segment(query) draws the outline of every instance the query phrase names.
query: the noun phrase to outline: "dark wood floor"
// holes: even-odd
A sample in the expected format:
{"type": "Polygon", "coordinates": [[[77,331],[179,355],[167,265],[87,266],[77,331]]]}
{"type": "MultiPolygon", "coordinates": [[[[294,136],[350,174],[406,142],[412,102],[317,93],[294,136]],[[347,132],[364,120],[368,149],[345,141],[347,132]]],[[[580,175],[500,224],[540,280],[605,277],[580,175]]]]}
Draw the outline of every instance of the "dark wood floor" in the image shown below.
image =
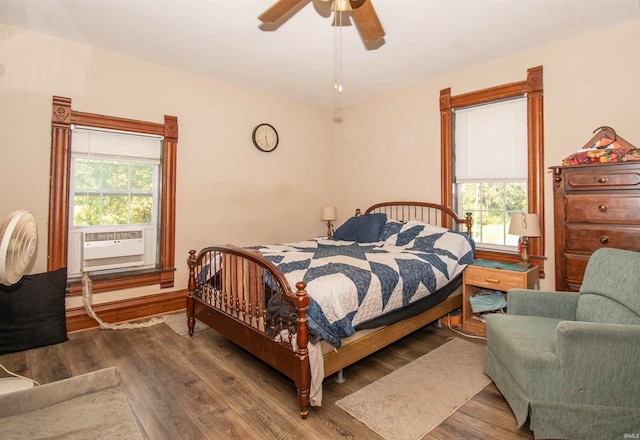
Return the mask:
{"type": "MultiPolygon", "coordinates": [[[[337,384],[332,377],[325,379],[322,408],[312,408],[307,420],[300,420],[294,385],[286,378],[227,341],[211,329],[195,333],[193,337],[180,336],[163,323],[153,327],[130,330],[92,330],[71,334],[65,343],[0,356],[0,363],[10,370],[34,379],[42,384],[116,365],[122,373],[124,392],[147,439],[380,439],[376,434],[335,405],[335,401],[361,388],[437,347],[456,334],[446,328],[427,327],[345,370],[346,384],[337,384]]],[[[518,431],[515,419],[506,402],[494,385],[490,384],[427,436],[426,439],[533,439],[532,433],[526,426],[518,431]]]]}

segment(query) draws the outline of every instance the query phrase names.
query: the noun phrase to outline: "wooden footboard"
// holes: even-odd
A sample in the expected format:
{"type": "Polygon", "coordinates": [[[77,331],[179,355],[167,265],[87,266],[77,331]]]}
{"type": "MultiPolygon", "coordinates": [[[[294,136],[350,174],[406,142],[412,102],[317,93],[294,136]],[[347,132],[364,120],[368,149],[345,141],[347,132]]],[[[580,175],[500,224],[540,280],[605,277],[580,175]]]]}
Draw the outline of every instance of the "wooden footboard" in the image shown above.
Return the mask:
{"type": "Polygon", "coordinates": [[[308,334],[306,312],[309,302],[304,281],[297,283],[295,294],[280,271],[270,262],[254,251],[228,246],[210,246],[197,253],[192,249],[188,259],[189,273],[188,292],[186,305],[189,335],[193,335],[195,320],[200,320],[226,337],[292,379],[297,387],[302,417],[306,418],[309,408],[310,370],[308,356],[308,334]]]}

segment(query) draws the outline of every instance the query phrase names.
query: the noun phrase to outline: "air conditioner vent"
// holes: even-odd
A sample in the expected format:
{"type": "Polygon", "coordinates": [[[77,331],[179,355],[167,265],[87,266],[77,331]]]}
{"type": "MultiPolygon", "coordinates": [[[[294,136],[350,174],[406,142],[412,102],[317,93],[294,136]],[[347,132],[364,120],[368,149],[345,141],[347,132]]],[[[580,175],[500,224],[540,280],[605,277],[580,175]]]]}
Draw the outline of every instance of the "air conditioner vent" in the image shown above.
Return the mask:
{"type": "Polygon", "coordinates": [[[118,240],[139,239],[143,238],[143,230],[134,230],[130,231],[118,231],[100,232],[84,233],[84,243],[91,242],[101,241],[118,240]]]}
{"type": "Polygon", "coordinates": [[[82,264],[84,271],[89,269],[93,271],[114,269],[144,265],[144,257],[145,247],[143,230],[129,230],[124,231],[87,232],[83,234],[83,253],[82,264]]]}

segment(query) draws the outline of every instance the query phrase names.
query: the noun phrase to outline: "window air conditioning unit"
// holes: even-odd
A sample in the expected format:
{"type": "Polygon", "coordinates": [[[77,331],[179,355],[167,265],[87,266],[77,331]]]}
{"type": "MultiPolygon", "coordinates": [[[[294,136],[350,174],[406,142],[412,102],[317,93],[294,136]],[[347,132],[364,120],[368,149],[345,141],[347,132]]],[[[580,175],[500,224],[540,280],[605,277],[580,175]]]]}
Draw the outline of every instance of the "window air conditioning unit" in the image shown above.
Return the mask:
{"type": "Polygon", "coordinates": [[[82,271],[94,271],[132,267],[144,265],[144,254],[145,250],[143,229],[138,230],[119,231],[99,232],[87,232],[83,233],[83,248],[82,271]]]}

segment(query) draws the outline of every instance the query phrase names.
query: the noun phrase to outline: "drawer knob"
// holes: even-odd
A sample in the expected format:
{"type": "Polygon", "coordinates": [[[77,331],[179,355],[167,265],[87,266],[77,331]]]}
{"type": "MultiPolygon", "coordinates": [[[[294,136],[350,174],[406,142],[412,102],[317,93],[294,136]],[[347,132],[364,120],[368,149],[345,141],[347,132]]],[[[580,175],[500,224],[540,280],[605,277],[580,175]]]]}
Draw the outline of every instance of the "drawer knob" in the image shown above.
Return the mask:
{"type": "Polygon", "coordinates": [[[500,280],[495,278],[488,277],[484,279],[486,280],[484,281],[491,283],[499,283],[500,281],[500,280]]]}
{"type": "Polygon", "coordinates": [[[604,235],[601,235],[599,241],[603,244],[604,244],[608,243],[609,239],[608,236],[604,235]]]}
{"type": "Polygon", "coordinates": [[[600,177],[598,180],[598,181],[600,184],[604,184],[607,183],[608,180],[607,177],[600,177]]]}
{"type": "Polygon", "coordinates": [[[600,204],[599,203],[598,208],[601,212],[603,212],[607,211],[608,208],[606,204],[600,204]]]}

